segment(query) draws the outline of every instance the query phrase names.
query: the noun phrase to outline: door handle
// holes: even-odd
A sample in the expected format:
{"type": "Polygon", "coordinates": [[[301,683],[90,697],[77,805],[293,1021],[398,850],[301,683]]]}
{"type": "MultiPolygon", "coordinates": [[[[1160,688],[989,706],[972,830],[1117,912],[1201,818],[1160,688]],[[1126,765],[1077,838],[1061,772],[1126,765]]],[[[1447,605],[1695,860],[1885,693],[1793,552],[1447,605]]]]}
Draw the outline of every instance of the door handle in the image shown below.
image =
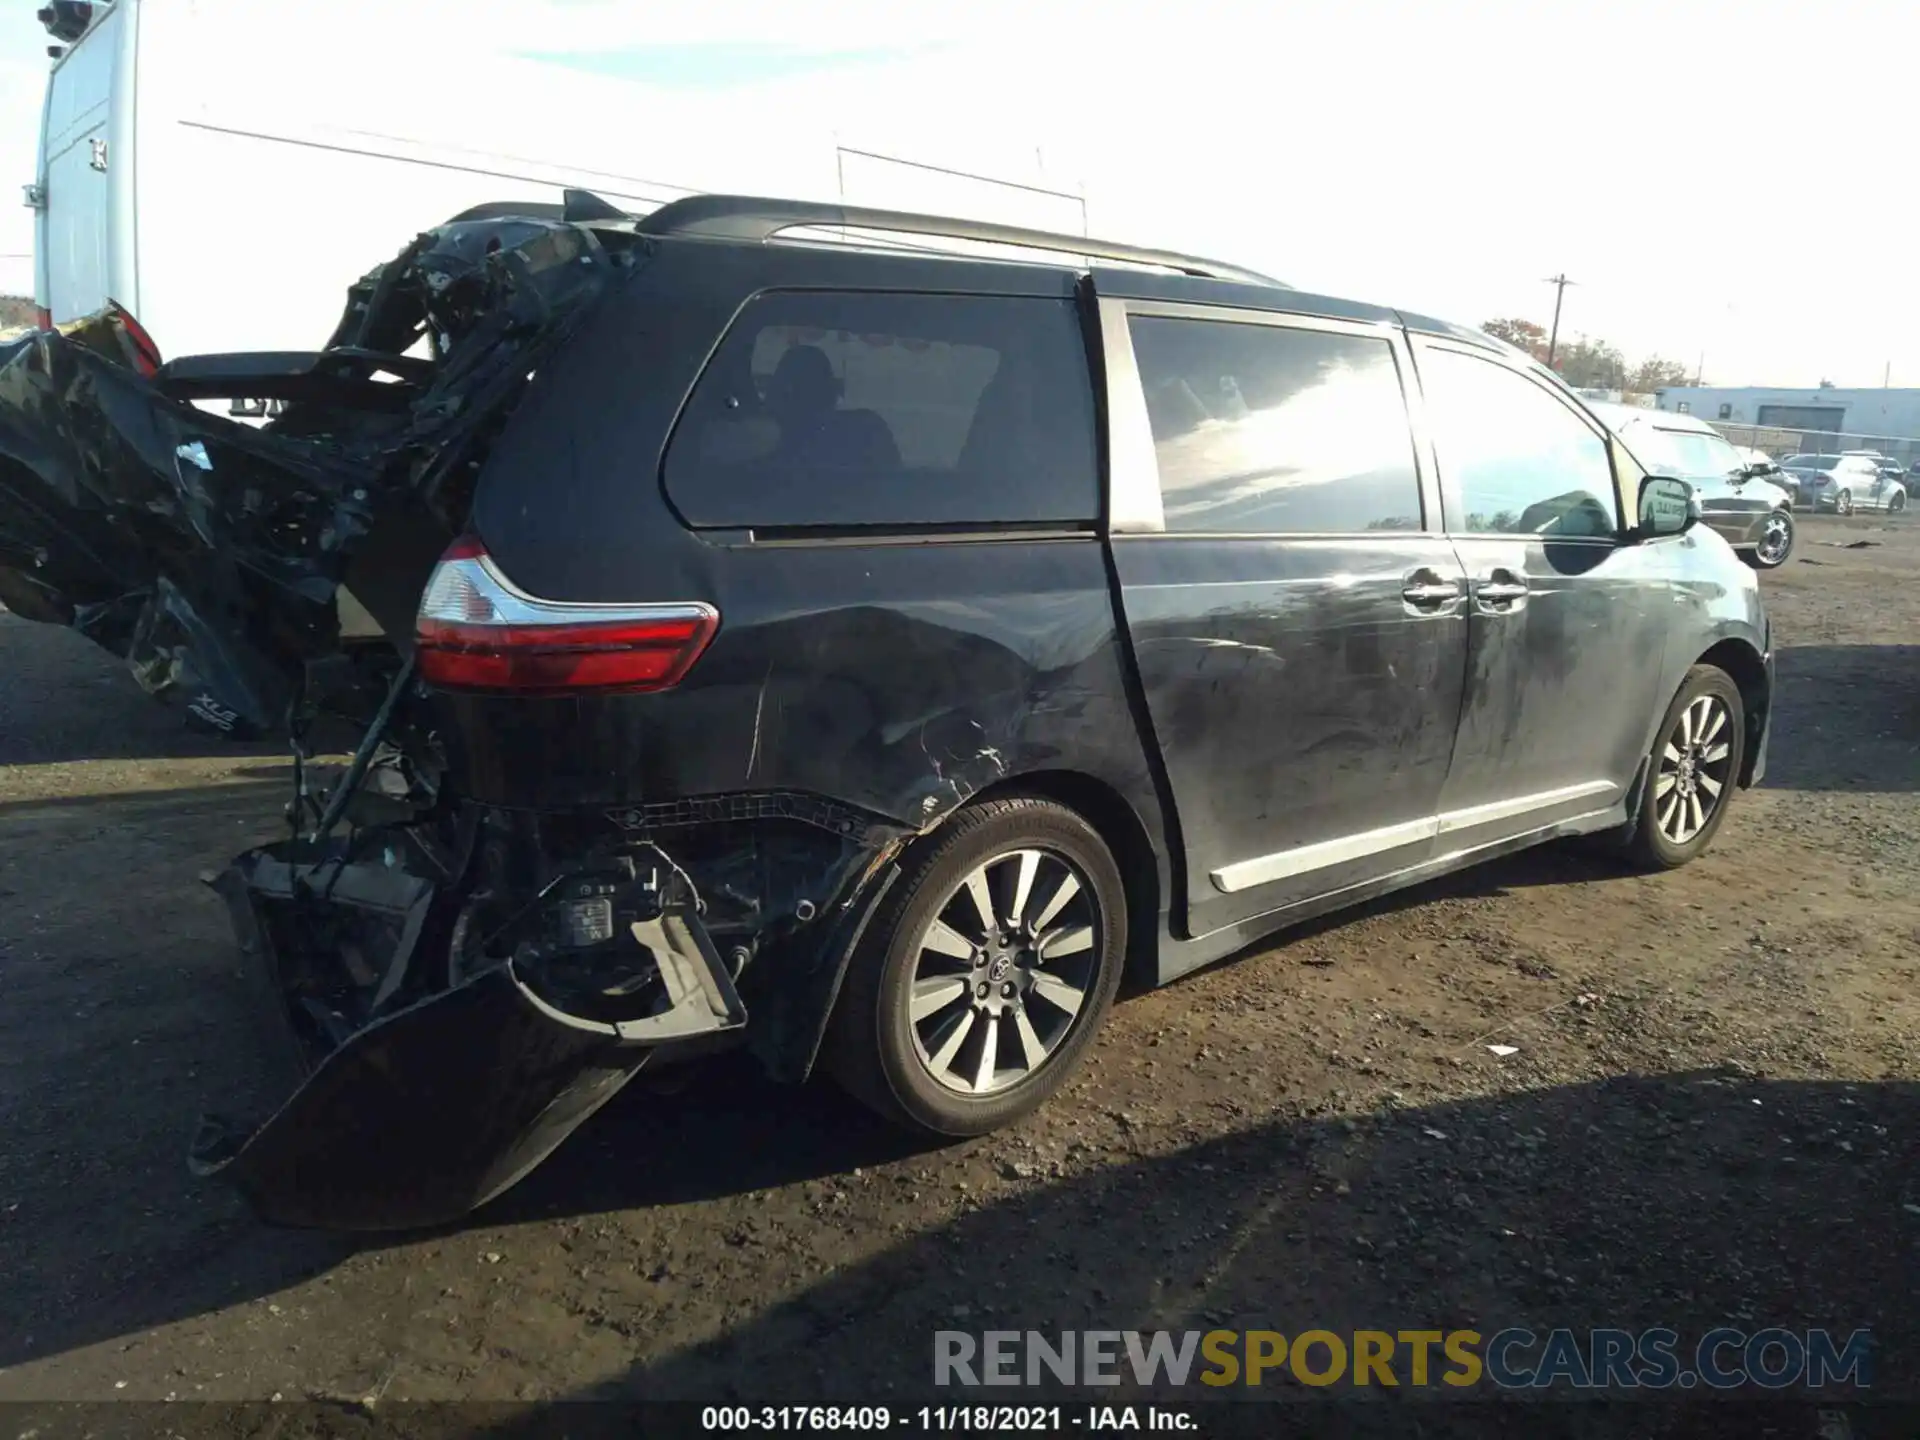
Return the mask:
{"type": "Polygon", "coordinates": [[[1410,606],[1426,611],[1440,610],[1462,597],[1462,582],[1458,579],[1447,579],[1431,568],[1422,567],[1411,572],[1404,578],[1402,596],[1410,606]]]}
{"type": "Polygon", "coordinates": [[[1528,596],[1529,588],[1525,580],[1510,570],[1502,568],[1494,570],[1473,587],[1478,606],[1484,611],[1502,612],[1518,606],[1528,596]]]}

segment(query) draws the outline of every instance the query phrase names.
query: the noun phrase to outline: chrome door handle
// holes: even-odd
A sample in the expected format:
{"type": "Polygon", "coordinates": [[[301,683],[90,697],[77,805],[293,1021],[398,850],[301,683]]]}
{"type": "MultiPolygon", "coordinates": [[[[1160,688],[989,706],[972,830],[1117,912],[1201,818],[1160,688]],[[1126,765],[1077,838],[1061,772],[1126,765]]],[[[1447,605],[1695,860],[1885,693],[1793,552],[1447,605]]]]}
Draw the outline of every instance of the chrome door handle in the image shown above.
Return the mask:
{"type": "Polygon", "coordinates": [[[1523,599],[1529,592],[1525,583],[1493,581],[1482,581],[1475,591],[1479,598],[1485,602],[1494,603],[1508,602],[1523,599]]]}
{"type": "Polygon", "coordinates": [[[1435,571],[1424,567],[1407,574],[1402,589],[1403,599],[1411,606],[1427,609],[1442,607],[1460,598],[1462,593],[1461,581],[1444,579],[1435,571]]]}

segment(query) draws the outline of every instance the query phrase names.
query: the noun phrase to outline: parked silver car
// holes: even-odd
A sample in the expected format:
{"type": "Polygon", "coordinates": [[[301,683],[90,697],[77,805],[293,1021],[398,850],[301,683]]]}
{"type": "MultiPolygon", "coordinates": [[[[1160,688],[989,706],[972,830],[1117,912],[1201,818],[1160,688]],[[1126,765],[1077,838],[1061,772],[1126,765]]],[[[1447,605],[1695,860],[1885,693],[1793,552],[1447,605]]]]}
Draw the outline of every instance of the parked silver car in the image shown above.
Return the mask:
{"type": "Polygon", "coordinates": [[[1794,478],[1784,470],[1780,462],[1762,450],[1750,447],[1736,447],[1736,453],[1747,466],[1750,474],[1779,487],[1787,493],[1791,505],[1796,507],[1801,503],[1794,478]]]}
{"type": "Polygon", "coordinates": [[[1783,470],[1795,479],[1798,494],[1806,507],[1849,516],[1857,511],[1883,511],[1894,514],[1904,510],[1908,501],[1906,483],[1885,460],[1862,454],[1805,454],[1792,455],[1782,462],[1783,470]]]}
{"type": "Polygon", "coordinates": [[[1790,556],[1794,541],[1794,493],[1777,482],[1778,466],[1750,460],[1707,423],[1686,414],[1595,402],[1590,407],[1617,435],[1647,471],[1685,479],[1693,488],[1706,523],[1722,535],[1743,559],[1760,570],[1776,568],[1790,556]]]}

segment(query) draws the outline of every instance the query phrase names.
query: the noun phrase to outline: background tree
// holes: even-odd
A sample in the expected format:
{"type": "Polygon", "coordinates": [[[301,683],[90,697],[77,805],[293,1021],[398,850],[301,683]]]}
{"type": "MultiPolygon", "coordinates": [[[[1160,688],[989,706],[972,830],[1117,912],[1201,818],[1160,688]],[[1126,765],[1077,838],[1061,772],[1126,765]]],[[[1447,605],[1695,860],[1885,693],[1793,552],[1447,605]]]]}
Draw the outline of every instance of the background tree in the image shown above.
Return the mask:
{"type": "Polygon", "coordinates": [[[1553,367],[1569,385],[1575,388],[1625,389],[1628,371],[1623,356],[1617,348],[1605,342],[1581,336],[1560,346],[1553,367]]]}
{"type": "Polygon", "coordinates": [[[30,298],[0,295],[0,330],[33,325],[35,318],[35,306],[30,298]]]}
{"type": "Polygon", "coordinates": [[[1522,319],[1496,319],[1484,323],[1481,328],[1486,333],[1526,351],[1536,359],[1545,362],[1548,336],[1546,331],[1538,325],[1522,319]]]}
{"type": "Polygon", "coordinates": [[[1692,383],[1692,376],[1684,363],[1655,356],[1641,361],[1629,372],[1624,388],[1630,392],[1649,393],[1665,387],[1684,386],[1692,383]]]}
{"type": "MultiPolygon", "coordinates": [[[[1645,394],[1665,387],[1690,385],[1695,380],[1685,363],[1653,354],[1629,366],[1619,348],[1603,340],[1584,335],[1563,338],[1557,346],[1552,367],[1571,387],[1614,390],[1645,394]]],[[[1486,333],[1525,351],[1546,364],[1548,334],[1542,327],[1522,318],[1488,320],[1480,328],[1486,333]]]]}

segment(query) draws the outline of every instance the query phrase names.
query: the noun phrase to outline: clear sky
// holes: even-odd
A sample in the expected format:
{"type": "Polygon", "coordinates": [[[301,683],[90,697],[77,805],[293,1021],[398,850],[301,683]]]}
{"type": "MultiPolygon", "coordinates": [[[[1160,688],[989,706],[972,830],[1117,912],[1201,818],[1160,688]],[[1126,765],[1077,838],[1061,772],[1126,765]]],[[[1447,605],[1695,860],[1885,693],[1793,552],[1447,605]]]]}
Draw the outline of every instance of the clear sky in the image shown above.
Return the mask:
{"type": "MultiPolygon", "coordinates": [[[[636,4],[610,0],[328,0],[345,24],[425,49],[456,33],[461,44],[688,90],[779,94],[788,105],[857,85],[903,114],[903,153],[919,138],[954,143],[980,127],[1046,142],[1048,170],[1084,178],[1095,233],[1231,257],[1304,287],[1428,311],[1471,324],[1508,315],[1549,322],[1556,271],[1572,276],[1562,329],[1697,365],[1716,383],[1880,384],[1920,385],[1920,204],[1911,157],[1920,127],[1920,5],[1911,0],[1608,0],[1476,0],[1463,4],[1349,0],[1294,5],[1217,0],[1093,7],[1048,0],[977,0],[964,6],[913,0],[843,0],[798,7],[755,0],[636,4]]],[[[14,187],[32,178],[46,38],[32,17],[37,0],[4,0],[0,35],[0,290],[28,289],[32,222],[14,187]]]]}

